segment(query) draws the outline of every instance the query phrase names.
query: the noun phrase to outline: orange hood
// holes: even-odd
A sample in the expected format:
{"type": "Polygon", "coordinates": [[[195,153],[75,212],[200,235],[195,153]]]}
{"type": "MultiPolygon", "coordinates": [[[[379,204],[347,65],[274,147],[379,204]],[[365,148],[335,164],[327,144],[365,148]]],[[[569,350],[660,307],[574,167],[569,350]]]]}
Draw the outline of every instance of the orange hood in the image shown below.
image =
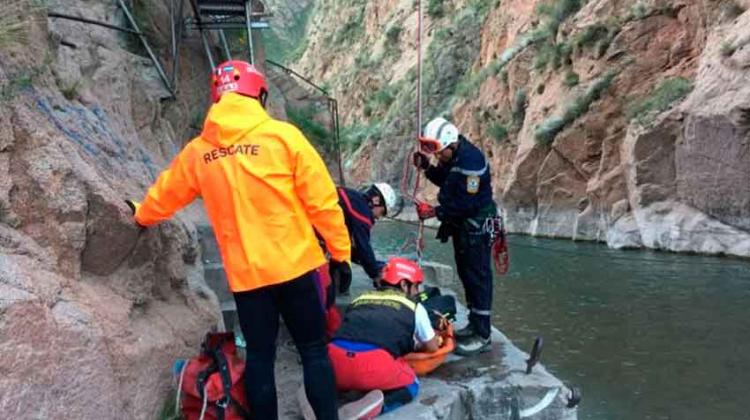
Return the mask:
{"type": "Polygon", "coordinates": [[[271,118],[258,100],[234,93],[226,93],[221,97],[220,101],[212,105],[205,120],[201,138],[214,145],[222,147],[227,147],[241,140],[251,131],[271,118]]]}

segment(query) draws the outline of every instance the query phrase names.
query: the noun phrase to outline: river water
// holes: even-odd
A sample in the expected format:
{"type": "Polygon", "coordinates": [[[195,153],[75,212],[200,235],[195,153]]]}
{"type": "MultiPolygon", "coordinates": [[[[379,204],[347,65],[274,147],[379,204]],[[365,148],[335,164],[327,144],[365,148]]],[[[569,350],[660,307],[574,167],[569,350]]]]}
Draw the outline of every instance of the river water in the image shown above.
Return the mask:
{"type": "MultiPolygon", "coordinates": [[[[745,260],[685,255],[648,251],[615,251],[600,244],[510,236],[511,268],[505,277],[496,277],[493,306],[493,323],[517,345],[528,352],[536,335],[544,336],[543,365],[567,384],[581,387],[584,396],[579,411],[579,419],[662,419],[687,420],[750,419],[750,262],[745,260]]],[[[395,222],[381,222],[375,226],[373,241],[378,252],[383,255],[396,254],[404,241],[415,236],[415,227],[395,222]]],[[[426,230],[426,259],[453,265],[452,246],[434,240],[434,231],[426,230]]],[[[457,282],[454,289],[462,291],[457,282]]]]}

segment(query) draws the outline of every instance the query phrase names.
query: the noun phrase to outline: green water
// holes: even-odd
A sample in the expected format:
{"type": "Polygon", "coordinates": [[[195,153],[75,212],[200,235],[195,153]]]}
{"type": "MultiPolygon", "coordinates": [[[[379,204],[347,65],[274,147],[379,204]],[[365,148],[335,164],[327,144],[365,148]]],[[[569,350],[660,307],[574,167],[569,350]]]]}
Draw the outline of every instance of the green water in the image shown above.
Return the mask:
{"type": "MultiPolygon", "coordinates": [[[[553,373],[569,385],[581,386],[584,397],[579,412],[579,419],[750,419],[750,262],[732,259],[682,255],[647,251],[615,251],[598,244],[510,236],[511,268],[507,276],[496,278],[492,321],[518,346],[528,351],[536,334],[546,339],[541,362],[553,373]]],[[[414,228],[400,223],[382,222],[375,227],[374,244],[382,255],[396,254],[404,241],[414,235],[414,228]]],[[[425,258],[453,265],[452,246],[433,240],[434,231],[427,230],[425,258]]]]}

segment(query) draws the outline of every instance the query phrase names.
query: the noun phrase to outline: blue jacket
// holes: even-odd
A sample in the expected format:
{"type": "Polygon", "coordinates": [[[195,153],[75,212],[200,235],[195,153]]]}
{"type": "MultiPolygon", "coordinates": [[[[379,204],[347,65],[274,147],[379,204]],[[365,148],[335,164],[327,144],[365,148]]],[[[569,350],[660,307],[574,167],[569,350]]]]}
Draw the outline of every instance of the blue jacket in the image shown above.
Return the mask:
{"type": "Polygon", "coordinates": [[[346,225],[348,229],[352,245],[352,261],[362,266],[365,271],[370,278],[374,279],[378,277],[385,263],[377,260],[370,242],[370,232],[375,222],[372,211],[365,196],[361,193],[353,189],[338,187],[339,203],[343,211],[346,225]]]}
{"type": "Polygon", "coordinates": [[[481,151],[461,135],[459,142],[452,160],[447,163],[440,163],[436,166],[430,166],[425,172],[426,177],[434,184],[439,187],[438,201],[439,205],[435,208],[437,217],[440,221],[465,219],[480,216],[480,211],[488,207],[493,201],[489,163],[481,151]]]}

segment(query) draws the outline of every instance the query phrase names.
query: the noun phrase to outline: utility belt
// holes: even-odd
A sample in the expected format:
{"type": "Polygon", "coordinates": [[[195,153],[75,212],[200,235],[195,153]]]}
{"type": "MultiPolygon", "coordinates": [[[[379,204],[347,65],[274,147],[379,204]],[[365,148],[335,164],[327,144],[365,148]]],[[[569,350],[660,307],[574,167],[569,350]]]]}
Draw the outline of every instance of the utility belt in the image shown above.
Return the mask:
{"type": "Polygon", "coordinates": [[[496,206],[494,202],[492,202],[480,210],[478,215],[473,217],[460,219],[451,219],[443,221],[438,230],[437,239],[444,243],[454,235],[464,232],[472,235],[485,234],[489,234],[491,241],[499,235],[503,229],[503,223],[496,206]]]}

